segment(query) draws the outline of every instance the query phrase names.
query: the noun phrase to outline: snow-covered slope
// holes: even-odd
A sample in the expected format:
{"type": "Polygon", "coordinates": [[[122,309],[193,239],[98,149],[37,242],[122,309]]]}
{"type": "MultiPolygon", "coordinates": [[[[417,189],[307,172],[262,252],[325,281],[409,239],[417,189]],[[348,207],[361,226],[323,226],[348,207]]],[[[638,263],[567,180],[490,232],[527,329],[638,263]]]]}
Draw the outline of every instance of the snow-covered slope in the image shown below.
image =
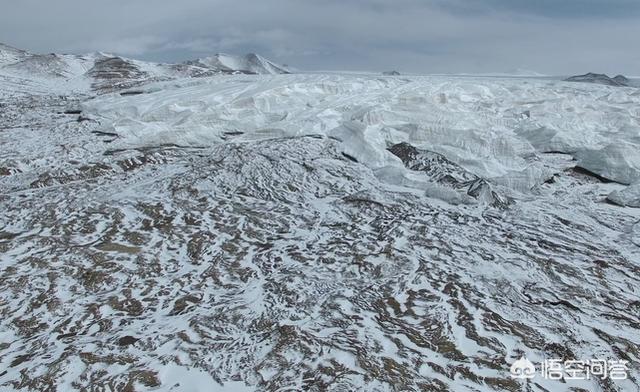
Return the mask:
{"type": "MultiPolygon", "coordinates": [[[[637,187],[602,181],[604,177],[627,183],[637,173],[640,94],[636,89],[535,79],[301,74],[293,75],[221,75],[156,82],[135,88],[137,95],[116,93],[86,96],[43,89],[51,84],[0,80],[0,390],[203,391],[578,391],[627,392],[640,388],[640,209],[605,202],[635,205],[637,187]],[[545,359],[603,359],[628,361],[628,380],[512,379],[509,366],[524,355],[538,366],[545,359]]],[[[102,75],[157,72],[141,64],[116,61],[99,69],[102,75]]]]}
{"type": "Polygon", "coordinates": [[[4,44],[0,43],[0,67],[17,62],[23,59],[29,55],[27,52],[4,44]]]}
{"type": "Polygon", "coordinates": [[[44,55],[30,55],[12,64],[6,65],[2,70],[28,78],[36,79],[41,78],[72,78],[77,77],[83,74],[89,66],[89,61],[79,56],[67,55],[48,54],[44,55]]]}

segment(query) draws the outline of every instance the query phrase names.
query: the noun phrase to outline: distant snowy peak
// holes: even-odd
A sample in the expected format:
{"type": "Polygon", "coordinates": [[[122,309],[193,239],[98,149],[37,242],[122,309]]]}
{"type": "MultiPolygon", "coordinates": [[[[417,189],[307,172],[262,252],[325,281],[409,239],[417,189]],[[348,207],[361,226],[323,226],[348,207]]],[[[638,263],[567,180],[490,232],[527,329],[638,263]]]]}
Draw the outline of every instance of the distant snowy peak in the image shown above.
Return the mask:
{"type": "Polygon", "coordinates": [[[242,57],[227,55],[219,55],[180,64],[161,64],[135,60],[104,53],[96,53],[83,57],[92,60],[92,65],[85,74],[93,80],[92,86],[95,91],[108,92],[130,88],[154,81],[184,78],[203,77],[226,73],[273,74],[289,73],[286,69],[271,62],[258,55],[250,54],[242,57]]]}
{"type": "Polygon", "coordinates": [[[579,82],[592,83],[613,86],[629,86],[630,81],[625,77],[621,75],[618,75],[613,78],[610,77],[605,74],[587,73],[588,74],[573,76],[566,79],[564,81],[575,82],[579,82]]]}
{"type": "Polygon", "coordinates": [[[213,56],[199,59],[187,63],[190,64],[216,70],[227,73],[269,74],[285,74],[290,73],[289,69],[285,66],[277,64],[259,55],[252,53],[242,56],[237,56],[220,53],[213,56]]]}

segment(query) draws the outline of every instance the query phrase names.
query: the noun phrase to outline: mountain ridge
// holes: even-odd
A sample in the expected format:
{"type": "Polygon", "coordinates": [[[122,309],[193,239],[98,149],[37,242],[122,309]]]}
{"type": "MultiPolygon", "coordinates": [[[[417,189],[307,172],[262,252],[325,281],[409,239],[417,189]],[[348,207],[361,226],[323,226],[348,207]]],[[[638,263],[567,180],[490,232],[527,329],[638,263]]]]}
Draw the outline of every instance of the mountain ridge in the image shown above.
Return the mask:
{"type": "Polygon", "coordinates": [[[155,81],[182,78],[203,77],[221,74],[286,74],[291,72],[287,67],[280,65],[257,54],[251,53],[241,56],[219,53],[212,56],[178,63],[160,63],[144,61],[104,52],[94,52],[81,55],[75,54],[37,54],[0,43],[0,73],[10,77],[51,80],[55,82],[64,81],[75,81],[98,92],[110,92],[133,87],[155,81]]]}

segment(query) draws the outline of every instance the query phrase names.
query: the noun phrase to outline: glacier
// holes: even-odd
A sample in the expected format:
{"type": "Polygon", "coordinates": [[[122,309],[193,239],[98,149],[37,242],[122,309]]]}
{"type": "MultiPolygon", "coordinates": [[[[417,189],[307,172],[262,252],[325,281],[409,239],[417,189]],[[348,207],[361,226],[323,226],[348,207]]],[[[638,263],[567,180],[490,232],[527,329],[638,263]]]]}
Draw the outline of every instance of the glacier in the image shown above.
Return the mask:
{"type": "Polygon", "coordinates": [[[129,148],[169,144],[196,147],[208,146],[230,140],[247,141],[315,135],[340,139],[345,152],[373,169],[400,166],[398,160],[385,150],[389,145],[405,142],[443,155],[476,175],[519,192],[530,192],[553,176],[553,170],[547,167],[539,156],[546,153],[565,153],[577,160],[580,167],[612,181],[629,184],[637,180],[640,171],[638,107],[640,96],[637,89],[628,89],[624,96],[599,86],[581,86],[577,88],[567,83],[533,79],[520,81],[480,78],[343,76],[309,75],[280,75],[256,79],[249,76],[210,79],[201,83],[180,83],[156,84],[146,87],[147,95],[124,98],[118,95],[104,97],[84,103],[84,111],[104,125],[105,131],[119,135],[113,146],[129,148]]]}

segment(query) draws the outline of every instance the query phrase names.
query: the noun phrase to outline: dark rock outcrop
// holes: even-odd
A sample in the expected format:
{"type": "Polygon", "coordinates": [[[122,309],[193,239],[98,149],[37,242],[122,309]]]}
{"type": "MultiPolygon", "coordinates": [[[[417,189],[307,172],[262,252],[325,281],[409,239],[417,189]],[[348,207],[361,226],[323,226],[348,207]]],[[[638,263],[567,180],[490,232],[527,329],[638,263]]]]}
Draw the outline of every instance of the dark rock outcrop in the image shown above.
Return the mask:
{"type": "Polygon", "coordinates": [[[421,150],[405,142],[390,146],[388,149],[391,153],[400,158],[405,166],[411,170],[424,172],[434,182],[451,188],[457,191],[462,192],[481,202],[500,208],[505,208],[512,203],[511,199],[500,195],[494,191],[490,183],[472,173],[438,153],[426,150],[421,150]]]}
{"type": "Polygon", "coordinates": [[[149,75],[133,63],[120,57],[104,57],[96,60],[94,66],[86,74],[94,79],[92,86],[95,90],[106,92],[133,87],[149,80],[149,75]]]}
{"type": "Polygon", "coordinates": [[[621,75],[611,78],[605,74],[587,73],[588,74],[573,76],[566,79],[564,81],[574,82],[578,82],[599,84],[613,86],[629,86],[629,80],[625,77],[621,75]]]}
{"type": "Polygon", "coordinates": [[[630,80],[624,76],[622,75],[618,75],[614,77],[613,80],[620,84],[625,86],[629,86],[630,84],[630,80]]]}

